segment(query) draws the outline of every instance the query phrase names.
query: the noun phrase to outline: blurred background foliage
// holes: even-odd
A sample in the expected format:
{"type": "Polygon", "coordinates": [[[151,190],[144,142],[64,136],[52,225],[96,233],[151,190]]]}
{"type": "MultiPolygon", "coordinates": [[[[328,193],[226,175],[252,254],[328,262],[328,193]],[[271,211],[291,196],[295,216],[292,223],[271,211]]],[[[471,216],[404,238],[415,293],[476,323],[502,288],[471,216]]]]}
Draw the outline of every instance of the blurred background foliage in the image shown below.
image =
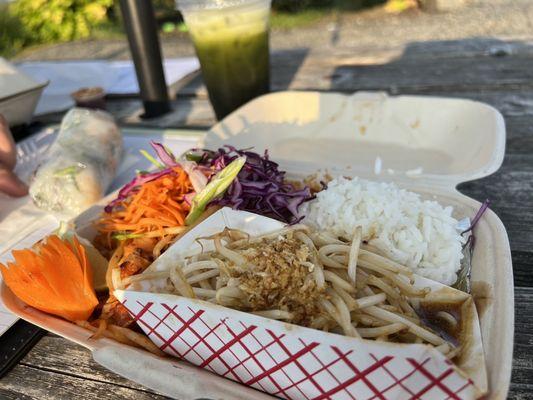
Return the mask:
{"type": "Polygon", "coordinates": [[[0,54],[11,55],[25,46],[36,44],[68,41],[90,37],[95,27],[108,22],[110,14],[114,4],[114,0],[16,0],[7,4],[0,4],[0,54]]]}
{"type": "Polygon", "coordinates": [[[113,5],[113,0],[17,0],[11,4],[10,10],[14,16],[20,20],[26,31],[26,39],[31,42],[44,43],[48,42],[72,40],[89,37],[93,27],[107,20],[108,9],[113,5]]]}
{"type": "MultiPolygon", "coordinates": [[[[88,38],[103,39],[122,37],[123,32],[118,0],[13,0],[6,4],[0,0],[0,56],[11,57],[25,47],[38,44],[54,43],[88,38]]],[[[271,24],[273,28],[289,29],[314,23],[324,16],[338,11],[353,11],[385,3],[393,3],[399,5],[410,3],[415,0],[273,0],[271,24]]],[[[152,0],[156,11],[156,16],[163,34],[187,31],[180,14],[175,7],[175,0],[152,0]]]]}
{"type": "Polygon", "coordinates": [[[26,33],[24,28],[22,25],[20,20],[10,12],[7,4],[0,4],[0,55],[4,55],[9,56],[18,51],[24,46],[26,33]]]}

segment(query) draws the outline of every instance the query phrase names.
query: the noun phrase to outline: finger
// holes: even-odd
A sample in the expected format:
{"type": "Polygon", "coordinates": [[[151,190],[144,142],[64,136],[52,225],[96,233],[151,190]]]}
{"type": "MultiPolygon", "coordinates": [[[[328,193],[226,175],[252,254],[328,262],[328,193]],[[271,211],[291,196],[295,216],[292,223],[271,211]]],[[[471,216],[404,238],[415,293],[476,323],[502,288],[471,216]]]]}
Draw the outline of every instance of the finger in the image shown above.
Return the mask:
{"type": "Polygon", "coordinates": [[[8,195],[14,197],[20,197],[24,196],[28,194],[28,189],[27,185],[23,182],[11,171],[7,169],[0,166],[0,192],[6,193],[8,195]]]}
{"type": "Polygon", "coordinates": [[[14,169],[16,162],[16,147],[7,122],[5,118],[0,113],[0,163],[9,169],[14,169]]]}

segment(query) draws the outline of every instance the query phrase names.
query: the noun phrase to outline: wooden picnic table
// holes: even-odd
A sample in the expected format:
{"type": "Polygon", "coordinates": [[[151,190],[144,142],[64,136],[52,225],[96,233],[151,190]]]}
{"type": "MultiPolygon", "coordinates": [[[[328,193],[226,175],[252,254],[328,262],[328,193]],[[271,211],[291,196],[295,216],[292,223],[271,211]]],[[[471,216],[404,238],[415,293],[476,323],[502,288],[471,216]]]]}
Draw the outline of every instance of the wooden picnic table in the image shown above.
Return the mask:
{"type": "MultiPolygon", "coordinates": [[[[402,48],[341,48],[312,50],[298,49],[275,52],[272,58],[272,90],[310,90],[350,92],[358,90],[381,90],[393,94],[416,94],[468,98],[488,103],[500,110],[505,117],[507,129],[507,143],[505,160],[500,170],[490,177],[462,184],[459,189],[467,195],[481,201],[487,198],[492,199],[492,208],[502,220],[509,234],[514,268],[515,296],[515,335],[513,371],[509,399],[533,399],[533,236],[531,229],[533,222],[533,67],[533,45],[525,41],[510,41],[491,39],[473,39],[457,41],[412,43],[402,48]]],[[[0,398],[13,399],[154,399],[165,398],[152,391],[112,373],[94,362],[89,351],[60,337],[48,333],[10,373],[0,380],[0,398]]],[[[203,128],[211,126],[215,121],[200,76],[194,76],[172,88],[174,112],[154,120],[144,121],[139,118],[142,111],[141,102],[135,98],[113,98],[108,101],[109,108],[122,123],[143,126],[203,128]]],[[[60,115],[47,118],[44,122],[57,121],[60,115]]]]}

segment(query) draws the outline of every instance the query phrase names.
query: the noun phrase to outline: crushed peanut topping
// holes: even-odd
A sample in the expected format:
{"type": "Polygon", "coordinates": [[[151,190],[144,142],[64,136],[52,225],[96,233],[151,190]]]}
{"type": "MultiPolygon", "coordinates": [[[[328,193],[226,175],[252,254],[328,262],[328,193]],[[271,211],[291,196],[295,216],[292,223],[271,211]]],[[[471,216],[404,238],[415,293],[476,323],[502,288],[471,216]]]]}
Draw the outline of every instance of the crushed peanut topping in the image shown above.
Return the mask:
{"type": "Polygon", "coordinates": [[[318,303],[318,299],[326,297],[324,289],[318,289],[312,275],[312,271],[309,267],[311,250],[304,244],[294,238],[291,233],[285,237],[280,237],[274,240],[264,241],[254,244],[239,253],[249,261],[249,268],[245,269],[233,270],[232,277],[238,278],[240,283],[239,288],[247,294],[247,300],[250,311],[257,311],[275,308],[286,311],[290,311],[293,315],[292,322],[305,325],[321,313],[318,303]]]}

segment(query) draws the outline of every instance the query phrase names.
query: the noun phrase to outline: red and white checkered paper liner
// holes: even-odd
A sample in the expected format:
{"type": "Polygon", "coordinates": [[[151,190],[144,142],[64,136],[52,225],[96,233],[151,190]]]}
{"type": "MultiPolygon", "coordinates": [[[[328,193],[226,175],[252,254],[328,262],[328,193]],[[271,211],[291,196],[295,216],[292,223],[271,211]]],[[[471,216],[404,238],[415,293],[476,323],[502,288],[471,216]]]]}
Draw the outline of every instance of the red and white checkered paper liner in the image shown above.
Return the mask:
{"type": "Polygon", "coordinates": [[[129,311],[139,325],[154,343],[165,352],[222,376],[285,399],[433,399],[474,399],[481,394],[472,381],[466,377],[456,366],[435,350],[423,345],[397,345],[357,339],[292,325],[215,305],[202,301],[172,295],[127,291],[115,291],[116,296],[129,311]]]}

